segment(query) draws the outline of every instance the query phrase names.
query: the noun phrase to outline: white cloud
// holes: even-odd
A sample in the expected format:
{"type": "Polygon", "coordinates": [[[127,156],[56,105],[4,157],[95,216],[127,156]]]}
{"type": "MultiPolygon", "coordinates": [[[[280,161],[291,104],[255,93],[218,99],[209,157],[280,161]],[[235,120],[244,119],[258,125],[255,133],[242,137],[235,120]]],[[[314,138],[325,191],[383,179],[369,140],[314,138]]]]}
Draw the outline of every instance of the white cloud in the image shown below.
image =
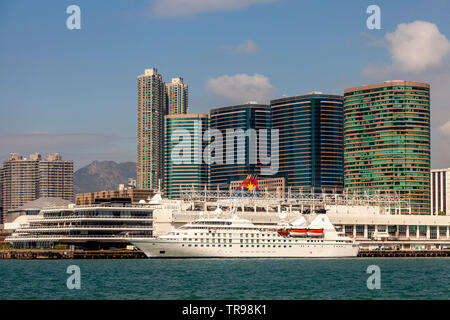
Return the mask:
{"type": "Polygon", "coordinates": [[[411,23],[403,23],[398,25],[396,31],[385,35],[386,46],[391,56],[392,61],[392,65],[380,66],[368,65],[363,71],[363,76],[386,75],[392,72],[422,72],[432,68],[440,67],[446,63],[450,54],[450,41],[439,30],[436,24],[423,21],[415,21],[411,23]]]}
{"type": "Polygon", "coordinates": [[[271,84],[269,78],[265,77],[264,75],[256,74],[252,76],[245,74],[238,74],[234,75],[223,75],[216,78],[208,79],[206,83],[206,90],[214,94],[227,99],[232,102],[243,103],[250,101],[258,101],[259,103],[263,103],[271,98],[275,90],[275,89],[271,84]]]}
{"type": "Polygon", "coordinates": [[[152,12],[158,16],[168,17],[172,17],[198,14],[207,12],[226,11],[244,9],[254,4],[272,2],[276,0],[156,0],[151,8],[152,12]]]}
{"type": "Polygon", "coordinates": [[[449,136],[450,138],[450,121],[447,121],[447,122],[443,124],[443,125],[439,127],[439,132],[444,136],[448,138],[449,136]]]}
{"type": "Polygon", "coordinates": [[[251,40],[248,40],[243,43],[236,46],[226,45],[221,46],[222,49],[230,53],[244,54],[248,54],[253,53],[258,51],[259,49],[256,43],[251,40]]]}

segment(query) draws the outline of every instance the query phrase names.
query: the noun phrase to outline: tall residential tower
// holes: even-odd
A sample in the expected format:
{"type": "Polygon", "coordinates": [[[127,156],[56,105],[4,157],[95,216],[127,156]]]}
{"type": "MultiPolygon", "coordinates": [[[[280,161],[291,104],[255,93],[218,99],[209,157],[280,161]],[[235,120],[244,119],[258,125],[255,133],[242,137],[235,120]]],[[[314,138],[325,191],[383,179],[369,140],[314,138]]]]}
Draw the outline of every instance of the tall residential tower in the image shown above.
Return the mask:
{"type": "Polygon", "coordinates": [[[166,97],[166,89],[161,75],[154,69],[146,69],[144,74],[137,77],[137,176],[138,189],[151,189],[156,190],[163,178],[163,131],[164,115],[167,114],[166,97]]]}
{"type": "Polygon", "coordinates": [[[37,199],[41,197],[55,197],[73,201],[73,161],[67,160],[62,160],[61,156],[56,154],[50,155],[46,158],[42,159],[40,153],[30,154],[29,158],[24,158],[20,155],[16,154],[11,154],[8,160],[3,163],[2,176],[2,200],[3,214],[9,210],[15,209],[26,203],[37,199]]]}
{"type": "Polygon", "coordinates": [[[167,95],[168,113],[169,115],[174,114],[186,114],[188,111],[188,85],[183,83],[183,78],[172,78],[172,82],[166,84],[167,95]]]}

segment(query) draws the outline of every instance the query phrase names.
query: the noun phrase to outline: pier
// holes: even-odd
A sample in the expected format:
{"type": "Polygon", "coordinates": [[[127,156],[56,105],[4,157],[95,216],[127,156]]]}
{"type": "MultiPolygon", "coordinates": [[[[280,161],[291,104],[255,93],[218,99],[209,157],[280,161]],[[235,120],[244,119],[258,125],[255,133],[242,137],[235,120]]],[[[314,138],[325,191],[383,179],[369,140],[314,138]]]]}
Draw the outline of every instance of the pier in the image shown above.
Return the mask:
{"type": "Polygon", "coordinates": [[[450,257],[450,249],[444,250],[360,250],[358,257],[373,257],[377,258],[384,257],[450,257]]]}
{"type": "Polygon", "coordinates": [[[136,250],[97,250],[87,251],[77,250],[73,251],[67,250],[25,250],[21,249],[17,250],[12,249],[8,250],[0,250],[0,259],[25,259],[29,260],[34,259],[142,259],[147,258],[143,252],[136,250]]]}
{"type": "MultiPolygon", "coordinates": [[[[0,250],[0,259],[24,259],[28,260],[37,259],[117,259],[145,259],[147,258],[143,252],[138,250],[99,250],[87,251],[77,250],[73,251],[65,250],[28,250],[20,249],[18,250],[0,250]]],[[[371,257],[375,258],[404,257],[450,257],[450,249],[446,249],[444,250],[360,250],[358,257],[368,258],[371,257]]]]}

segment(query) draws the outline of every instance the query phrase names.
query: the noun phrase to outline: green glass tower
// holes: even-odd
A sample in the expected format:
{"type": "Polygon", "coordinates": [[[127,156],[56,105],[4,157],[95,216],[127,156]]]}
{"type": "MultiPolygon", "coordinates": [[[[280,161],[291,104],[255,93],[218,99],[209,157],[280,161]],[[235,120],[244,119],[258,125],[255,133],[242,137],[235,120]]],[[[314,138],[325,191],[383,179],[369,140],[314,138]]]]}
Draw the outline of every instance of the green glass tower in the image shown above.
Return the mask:
{"type": "Polygon", "coordinates": [[[206,148],[207,142],[203,141],[203,136],[209,128],[209,115],[205,114],[175,114],[165,116],[165,137],[164,141],[165,159],[164,181],[165,189],[165,196],[172,199],[176,199],[180,198],[181,192],[181,188],[192,187],[196,190],[203,190],[204,186],[209,187],[209,166],[203,159],[202,151],[206,148]],[[186,152],[182,151],[189,150],[186,152]]]}
{"type": "Polygon", "coordinates": [[[371,196],[379,191],[400,195],[409,200],[413,214],[430,214],[430,85],[423,83],[400,81],[387,81],[383,83],[347,89],[344,92],[344,185],[348,192],[365,192],[371,196]]]}

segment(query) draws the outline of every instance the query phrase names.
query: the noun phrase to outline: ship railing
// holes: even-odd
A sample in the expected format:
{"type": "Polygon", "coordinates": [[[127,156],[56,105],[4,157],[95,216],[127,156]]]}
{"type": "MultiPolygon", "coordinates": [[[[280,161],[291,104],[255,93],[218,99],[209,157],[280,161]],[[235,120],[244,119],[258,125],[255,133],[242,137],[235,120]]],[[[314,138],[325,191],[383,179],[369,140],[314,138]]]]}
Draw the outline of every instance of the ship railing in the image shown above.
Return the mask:
{"type": "Polygon", "coordinates": [[[65,220],[86,219],[128,219],[132,220],[137,219],[141,219],[148,220],[153,219],[153,216],[142,216],[138,217],[128,216],[115,216],[111,215],[107,216],[99,216],[81,215],[59,216],[50,216],[46,215],[42,218],[35,219],[29,220],[33,222],[38,222],[48,220],[65,220]]]}
{"type": "Polygon", "coordinates": [[[54,235],[33,235],[29,236],[22,236],[8,237],[4,240],[8,242],[21,241],[30,241],[30,239],[57,239],[55,240],[75,238],[74,239],[82,238],[91,239],[89,238],[98,239],[102,238],[109,239],[120,239],[143,238],[154,238],[154,235],[113,235],[109,236],[99,235],[66,235],[62,236],[54,235]]]}

